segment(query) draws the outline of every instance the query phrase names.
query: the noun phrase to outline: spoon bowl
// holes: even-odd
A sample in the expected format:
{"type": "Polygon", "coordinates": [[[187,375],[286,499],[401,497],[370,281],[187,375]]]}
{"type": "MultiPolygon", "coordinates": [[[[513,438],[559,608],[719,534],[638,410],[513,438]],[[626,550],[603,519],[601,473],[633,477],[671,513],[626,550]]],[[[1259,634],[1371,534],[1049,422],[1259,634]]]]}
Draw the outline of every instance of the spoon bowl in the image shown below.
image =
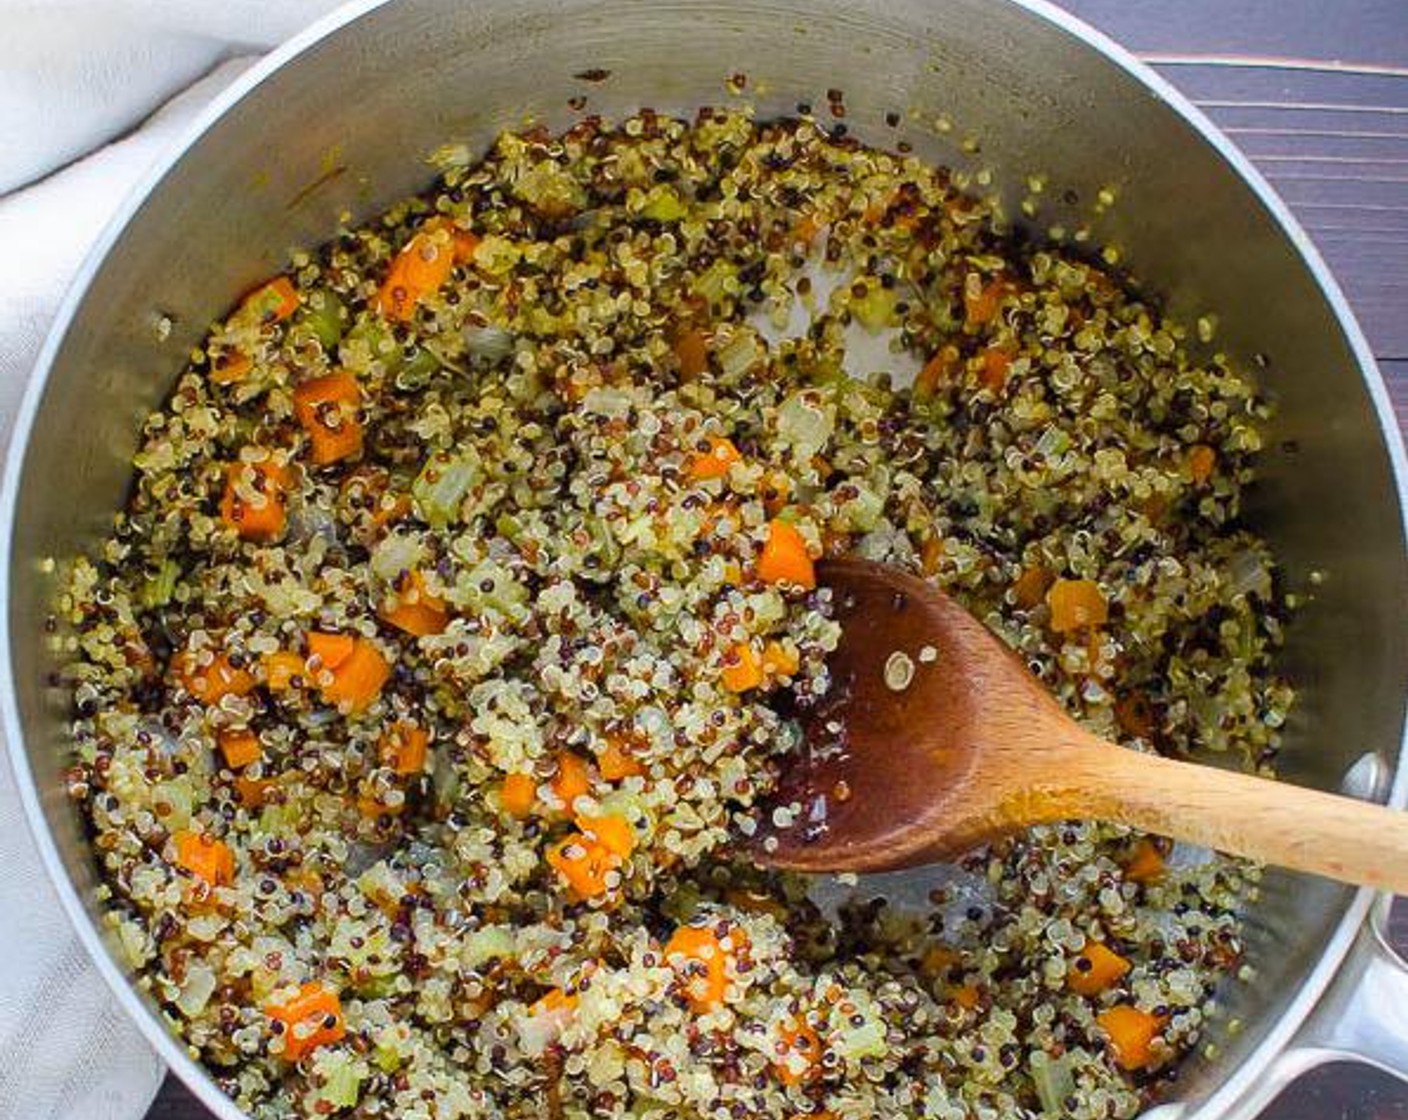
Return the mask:
{"type": "Polygon", "coordinates": [[[822,564],[818,577],[834,594],[843,637],[829,664],[833,686],[821,703],[802,713],[803,745],[786,767],[750,845],[760,864],[810,872],[891,870],[942,860],[1039,823],[1097,818],[1292,868],[1408,894],[1408,816],[1378,805],[1128,749],[1083,730],[1007,646],[953,599],[915,575],[871,561],[848,557],[822,564]]]}

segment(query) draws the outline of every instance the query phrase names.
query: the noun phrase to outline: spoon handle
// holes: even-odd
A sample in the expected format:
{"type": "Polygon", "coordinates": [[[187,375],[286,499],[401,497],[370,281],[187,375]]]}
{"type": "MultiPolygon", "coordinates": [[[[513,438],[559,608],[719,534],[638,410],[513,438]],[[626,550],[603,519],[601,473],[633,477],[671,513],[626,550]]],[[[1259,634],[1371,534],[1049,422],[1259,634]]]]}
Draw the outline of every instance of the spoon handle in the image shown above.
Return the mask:
{"type": "Polygon", "coordinates": [[[1067,764],[1077,764],[1085,781],[1077,799],[1083,801],[1085,814],[1259,861],[1408,895],[1408,814],[1373,803],[1201,765],[1132,752],[1101,742],[1082,745],[1067,764]]]}

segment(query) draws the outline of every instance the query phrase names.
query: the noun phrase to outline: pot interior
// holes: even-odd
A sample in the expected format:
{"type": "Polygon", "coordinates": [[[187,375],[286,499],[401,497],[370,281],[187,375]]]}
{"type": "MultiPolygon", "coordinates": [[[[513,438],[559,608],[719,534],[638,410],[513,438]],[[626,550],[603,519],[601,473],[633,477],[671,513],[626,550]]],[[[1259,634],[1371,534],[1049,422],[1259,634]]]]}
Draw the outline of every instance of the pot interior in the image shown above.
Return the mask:
{"type": "MultiPolygon", "coordinates": [[[[1335,790],[1360,758],[1365,791],[1383,797],[1398,761],[1408,663],[1402,605],[1408,601],[1400,504],[1379,418],[1352,344],[1315,276],[1270,211],[1221,154],[1151,87],[1041,13],[1004,0],[725,0],[644,4],[627,0],[544,0],[466,5],[449,0],[399,0],[355,15],[255,86],[189,147],[138,207],[93,274],[56,351],[20,467],[9,569],[9,634],[25,750],[51,835],[79,896],[89,898],[95,874],[63,786],[65,697],[44,685],[51,665],[41,626],[54,585],[43,558],[71,556],[99,540],[124,497],[140,420],[163,399],[191,348],[240,291],[284,265],[290,248],[318,244],[345,216],[359,221],[431,181],[426,155],[449,140],[481,150],[498,131],[532,119],[558,130],[590,112],[617,118],[644,106],[671,113],[747,99],[762,117],[793,113],[800,101],[824,110],[829,89],[843,90],[848,129],[864,141],[889,148],[904,140],[922,158],[967,169],[992,168],[1015,216],[1031,173],[1047,177],[1036,229],[1089,227],[1094,244],[1116,244],[1129,268],[1188,322],[1215,311],[1219,345],[1245,362],[1264,361],[1263,384],[1279,403],[1250,517],[1282,561],[1288,587],[1312,594],[1292,626],[1283,665],[1301,692],[1282,763],[1289,780],[1335,790]],[[741,96],[725,86],[730,75],[747,76],[741,96]],[[1106,209],[1096,204],[1105,189],[1118,200],[1106,209]]],[[[1245,1060],[1292,1004],[1354,895],[1323,881],[1270,873],[1247,918],[1254,983],[1228,987],[1228,1014],[1246,1027],[1186,1073],[1181,1096],[1195,1104],[1245,1060]]]]}

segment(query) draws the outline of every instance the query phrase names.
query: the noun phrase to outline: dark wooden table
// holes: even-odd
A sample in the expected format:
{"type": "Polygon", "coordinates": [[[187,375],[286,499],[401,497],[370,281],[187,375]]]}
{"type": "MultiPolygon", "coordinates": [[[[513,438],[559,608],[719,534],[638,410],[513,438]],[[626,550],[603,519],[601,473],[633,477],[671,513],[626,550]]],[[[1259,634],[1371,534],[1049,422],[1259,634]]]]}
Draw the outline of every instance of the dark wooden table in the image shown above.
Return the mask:
{"type": "MultiPolygon", "coordinates": [[[[1385,374],[1401,427],[1408,428],[1408,0],[1061,0],[1057,1],[1142,56],[1205,110],[1258,165],[1304,224],[1343,286],[1385,374]]],[[[1270,1108],[1265,1120],[1408,1120],[1408,1087],[1367,1067],[1338,1063],[1305,1075],[1270,1108]]],[[[208,1120],[210,1114],[170,1077],[146,1120],[208,1120]]],[[[1408,949],[1408,906],[1395,909],[1394,934],[1400,949],[1408,949]]]]}

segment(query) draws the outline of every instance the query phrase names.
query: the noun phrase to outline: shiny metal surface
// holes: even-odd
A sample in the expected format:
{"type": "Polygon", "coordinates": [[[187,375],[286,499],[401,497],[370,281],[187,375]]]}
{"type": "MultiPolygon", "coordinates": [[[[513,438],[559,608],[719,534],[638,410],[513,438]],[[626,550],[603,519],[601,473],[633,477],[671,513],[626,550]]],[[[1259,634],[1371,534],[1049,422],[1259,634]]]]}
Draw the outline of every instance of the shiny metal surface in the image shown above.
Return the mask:
{"type": "MultiPolygon", "coordinates": [[[[400,0],[353,5],[279,52],[218,101],[190,140],[131,202],[85,269],[45,350],[9,455],[0,505],[0,586],[7,616],[0,642],[0,696],[13,765],[46,861],[80,934],[119,996],[172,1066],[219,1117],[241,1115],[167,1033],[106,951],[89,902],[95,875],[62,786],[64,699],[49,689],[42,621],[54,584],[44,558],[69,556],[95,542],[124,494],[140,419],[164,397],[189,348],[241,290],[282,265],[291,246],[316,244],[346,213],[362,218],[430,180],[424,155],[448,139],[479,146],[529,115],[555,128],[573,121],[568,98],[587,95],[587,111],[618,115],[641,106],[682,111],[730,99],[723,79],[741,71],[761,115],[792,111],[799,99],[825,106],[828,88],[843,88],[852,132],[884,146],[904,137],[926,159],[996,169],[1014,215],[1029,172],[1048,175],[1041,226],[1090,222],[1095,240],[1118,243],[1129,267],[1185,317],[1216,311],[1221,345],[1244,360],[1266,354],[1265,383],[1281,404],[1250,514],[1285,563],[1290,585],[1307,590],[1310,571],[1326,574],[1293,627],[1285,660],[1304,697],[1289,733],[1284,768],[1294,780],[1333,789],[1366,751],[1378,758],[1379,795],[1403,805],[1404,685],[1408,678],[1408,555],[1405,551],[1405,460],[1374,365],[1336,287],[1299,229],[1249,165],[1170,87],[1095,33],[1035,0],[712,0],[483,0],[400,0]],[[1102,189],[1114,188],[1117,204],[1096,218],[1091,207],[1102,189]],[[162,314],[175,324],[163,341],[154,326],[162,314]],[[603,82],[574,77],[592,69],[612,72],[603,82]],[[904,115],[898,130],[883,125],[886,110],[904,115]],[[957,142],[971,135],[981,150],[968,156],[957,142]]],[[[1255,983],[1227,989],[1228,1014],[1246,1025],[1180,1080],[1180,1100],[1156,1110],[1160,1116],[1249,1117],[1291,1074],[1333,1052],[1359,1053],[1404,1072],[1408,982],[1364,921],[1373,897],[1315,880],[1270,873],[1247,919],[1255,983]]]]}

